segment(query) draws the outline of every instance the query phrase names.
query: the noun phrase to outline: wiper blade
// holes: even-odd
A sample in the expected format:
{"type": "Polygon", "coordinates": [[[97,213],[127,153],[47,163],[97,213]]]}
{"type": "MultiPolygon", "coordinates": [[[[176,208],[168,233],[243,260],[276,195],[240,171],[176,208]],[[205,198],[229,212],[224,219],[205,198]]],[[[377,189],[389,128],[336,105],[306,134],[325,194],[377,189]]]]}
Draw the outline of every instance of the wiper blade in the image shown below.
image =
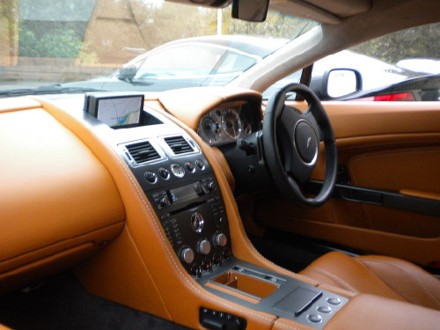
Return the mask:
{"type": "Polygon", "coordinates": [[[127,78],[117,76],[117,78],[121,81],[129,84],[133,86],[149,86],[154,85],[154,82],[150,82],[142,81],[134,79],[125,79],[127,78]]]}
{"type": "Polygon", "coordinates": [[[84,87],[70,87],[59,85],[47,85],[49,86],[44,86],[33,88],[28,88],[12,89],[1,91],[0,89],[0,97],[22,96],[29,95],[55,94],[73,93],[96,92],[103,92],[106,90],[84,87]]]}

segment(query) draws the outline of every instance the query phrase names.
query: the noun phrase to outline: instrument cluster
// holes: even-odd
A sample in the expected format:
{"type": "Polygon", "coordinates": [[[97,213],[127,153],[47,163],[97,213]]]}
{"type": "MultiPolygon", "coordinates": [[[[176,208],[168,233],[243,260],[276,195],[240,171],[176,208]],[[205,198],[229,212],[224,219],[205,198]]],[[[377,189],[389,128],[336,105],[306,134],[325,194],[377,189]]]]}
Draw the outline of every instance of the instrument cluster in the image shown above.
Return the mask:
{"type": "Polygon", "coordinates": [[[200,121],[197,131],[204,141],[213,146],[218,146],[234,142],[251,134],[255,125],[251,117],[247,113],[242,105],[234,105],[232,106],[226,106],[214,109],[203,116],[200,121]]]}

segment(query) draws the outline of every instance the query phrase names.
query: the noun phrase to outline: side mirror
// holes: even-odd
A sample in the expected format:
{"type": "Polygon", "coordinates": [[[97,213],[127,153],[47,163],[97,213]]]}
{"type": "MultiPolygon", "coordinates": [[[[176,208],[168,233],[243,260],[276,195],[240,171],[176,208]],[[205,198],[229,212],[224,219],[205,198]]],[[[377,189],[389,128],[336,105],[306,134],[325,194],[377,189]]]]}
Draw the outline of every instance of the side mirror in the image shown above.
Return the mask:
{"type": "Polygon", "coordinates": [[[330,99],[343,97],[357,92],[361,90],[362,86],[362,79],[360,74],[358,71],[351,69],[341,69],[333,69],[326,73],[324,77],[324,89],[327,95],[330,99]]]}
{"type": "Polygon", "coordinates": [[[131,81],[135,76],[137,72],[137,68],[133,65],[129,65],[122,67],[118,72],[118,79],[121,80],[126,80],[131,81]]]}

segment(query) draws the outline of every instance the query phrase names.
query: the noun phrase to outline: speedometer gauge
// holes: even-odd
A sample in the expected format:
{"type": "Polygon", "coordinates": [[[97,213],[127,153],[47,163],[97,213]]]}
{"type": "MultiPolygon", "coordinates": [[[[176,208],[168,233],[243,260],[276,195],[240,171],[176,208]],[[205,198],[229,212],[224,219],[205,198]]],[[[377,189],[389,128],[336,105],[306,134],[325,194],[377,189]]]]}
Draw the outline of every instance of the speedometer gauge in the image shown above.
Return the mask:
{"type": "Polygon", "coordinates": [[[240,136],[242,128],[242,126],[240,118],[238,113],[232,109],[228,109],[223,112],[222,117],[222,128],[224,132],[228,137],[232,139],[236,139],[240,136]]]}
{"type": "Polygon", "coordinates": [[[200,125],[200,133],[204,140],[208,142],[209,143],[214,143],[219,137],[220,127],[221,127],[217,120],[213,118],[210,116],[205,116],[207,117],[202,118],[200,125]]]}

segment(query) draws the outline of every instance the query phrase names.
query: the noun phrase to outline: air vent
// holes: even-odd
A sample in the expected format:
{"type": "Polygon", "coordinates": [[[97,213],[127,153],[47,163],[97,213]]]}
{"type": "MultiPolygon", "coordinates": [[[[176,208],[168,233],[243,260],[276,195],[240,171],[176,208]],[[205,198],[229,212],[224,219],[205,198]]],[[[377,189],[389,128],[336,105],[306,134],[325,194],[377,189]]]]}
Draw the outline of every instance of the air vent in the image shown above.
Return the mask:
{"type": "Polygon", "coordinates": [[[186,139],[182,136],[177,136],[173,137],[169,137],[165,138],[165,141],[172,150],[174,154],[179,155],[177,154],[182,154],[191,152],[195,151],[193,149],[186,139]]]}
{"type": "Polygon", "coordinates": [[[125,146],[133,160],[138,164],[154,160],[160,158],[160,155],[158,153],[151,144],[147,141],[142,142],[130,144],[125,146]]]}

